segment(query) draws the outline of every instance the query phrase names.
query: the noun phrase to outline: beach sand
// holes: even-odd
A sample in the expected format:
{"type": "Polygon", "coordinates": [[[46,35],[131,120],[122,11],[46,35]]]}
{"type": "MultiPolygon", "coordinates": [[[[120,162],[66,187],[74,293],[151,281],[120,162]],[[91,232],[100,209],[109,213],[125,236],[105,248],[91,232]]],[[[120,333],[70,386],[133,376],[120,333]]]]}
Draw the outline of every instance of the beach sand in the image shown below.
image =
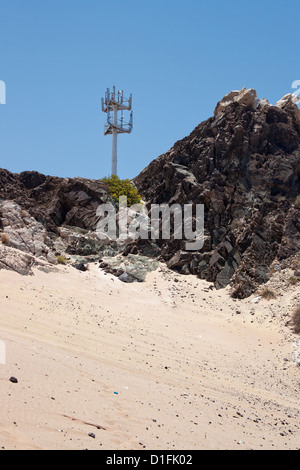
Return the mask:
{"type": "Polygon", "coordinates": [[[0,271],[0,339],[6,347],[6,364],[0,364],[0,449],[96,449],[117,450],[268,449],[296,449],[300,447],[300,407],[299,394],[300,368],[292,362],[293,347],[298,338],[285,323],[300,296],[297,285],[282,293],[277,288],[278,298],[253,303],[254,296],[244,300],[233,300],[229,294],[229,289],[215,290],[212,285],[193,276],[180,275],[162,267],[148,274],[145,282],[127,284],[100,270],[96,264],[91,264],[88,271],[82,272],[67,266],[60,266],[47,273],[35,267],[33,276],[22,276],[10,271],[0,271]],[[11,383],[10,377],[17,377],[18,383],[11,383]]]}

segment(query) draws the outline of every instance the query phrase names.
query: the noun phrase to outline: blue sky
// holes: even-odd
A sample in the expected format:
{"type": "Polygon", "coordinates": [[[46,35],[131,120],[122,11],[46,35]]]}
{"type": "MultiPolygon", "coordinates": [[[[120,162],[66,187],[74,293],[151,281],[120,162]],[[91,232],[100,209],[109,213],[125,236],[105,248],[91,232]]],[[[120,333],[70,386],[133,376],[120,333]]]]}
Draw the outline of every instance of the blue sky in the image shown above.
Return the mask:
{"type": "Polygon", "coordinates": [[[260,0],[249,1],[153,0],[0,0],[0,80],[5,81],[7,89],[7,103],[0,106],[0,167],[16,172],[31,170],[58,176],[97,178],[109,175],[111,170],[111,137],[103,134],[105,115],[101,110],[101,99],[107,87],[124,90],[125,95],[133,94],[134,128],[132,134],[118,136],[118,173],[121,178],[133,178],[154,159],[168,150],[178,140],[186,136],[202,121],[212,116],[216,103],[232,89],[255,88],[259,98],[265,97],[273,104],[287,93],[292,92],[291,85],[294,80],[299,80],[300,3],[296,1],[260,0]]]}

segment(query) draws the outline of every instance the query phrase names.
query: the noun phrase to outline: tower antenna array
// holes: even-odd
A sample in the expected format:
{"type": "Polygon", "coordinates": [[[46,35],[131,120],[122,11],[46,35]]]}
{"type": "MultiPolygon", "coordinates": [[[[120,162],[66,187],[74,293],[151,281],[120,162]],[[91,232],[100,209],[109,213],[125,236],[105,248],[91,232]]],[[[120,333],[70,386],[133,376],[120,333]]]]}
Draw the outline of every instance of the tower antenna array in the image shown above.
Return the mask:
{"type": "Polygon", "coordinates": [[[133,126],[132,99],[132,93],[128,99],[124,97],[123,90],[116,92],[114,85],[112,93],[108,87],[104,98],[101,99],[102,103],[102,111],[107,114],[107,120],[104,129],[104,135],[112,134],[112,170],[111,174],[117,176],[117,135],[123,133],[131,133],[133,126]],[[126,110],[131,111],[129,122],[124,122],[124,111],[126,110]],[[118,118],[118,112],[121,111],[121,119],[118,118]]]}

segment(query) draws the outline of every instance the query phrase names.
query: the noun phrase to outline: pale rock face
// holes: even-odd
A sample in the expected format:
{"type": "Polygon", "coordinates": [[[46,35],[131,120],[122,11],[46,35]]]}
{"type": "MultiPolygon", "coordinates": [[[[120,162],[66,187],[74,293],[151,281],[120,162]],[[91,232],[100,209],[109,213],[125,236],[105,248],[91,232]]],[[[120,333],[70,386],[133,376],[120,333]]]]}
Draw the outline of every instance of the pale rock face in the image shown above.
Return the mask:
{"type": "Polygon", "coordinates": [[[50,264],[54,264],[54,265],[58,264],[58,262],[56,256],[50,251],[48,251],[47,256],[47,260],[50,264]]]}
{"type": "Polygon", "coordinates": [[[264,112],[266,112],[271,105],[267,99],[263,98],[262,98],[259,103],[259,108],[264,112]]]}
{"type": "Polygon", "coordinates": [[[284,95],[276,104],[277,107],[282,108],[289,108],[290,104],[297,104],[300,100],[297,96],[291,93],[284,95]]]}
{"type": "Polygon", "coordinates": [[[281,109],[288,110],[292,111],[295,117],[297,124],[300,124],[300,110],[297,105],[297,104],[300,100],[296,95],[289,93],[291,94],[287,94],[280,99],[276,104],[275,106],[281,109]]]}
{"type": "Polygon", "coordinates": [[[227,94],[217,105],[215,109],[214,114],[215,118],[218,118],[222,116],[228,106],[234,102],[250,107],[252,109],[256,109],[259,103],[257,96],[256,90],[252,89],[246,89],[245,87],[239,91],[234,90],[227,94]]]}
{"type": "Polygon", "coordinates": [[[29,274],[31,270],[31,266],[33,265],[34,261],[34,257],[29,254],[10,247],[4,245],[0,242],[0,269],[9,269],[17,272],[23,275],[29,274]]]}
{"type": "Polygon", "coordinates": [[[2,201],[0,205],[1,219],[4,234],[7,236],[7,243],[9,247],[25,252],[35,256],[47,256],[49,262],[55,265],[57,261],[55,256],[51,254],[47,245],[47,233],[45,228],[25,211],[23,211],[19,205],[11,201],[2,201]]]}

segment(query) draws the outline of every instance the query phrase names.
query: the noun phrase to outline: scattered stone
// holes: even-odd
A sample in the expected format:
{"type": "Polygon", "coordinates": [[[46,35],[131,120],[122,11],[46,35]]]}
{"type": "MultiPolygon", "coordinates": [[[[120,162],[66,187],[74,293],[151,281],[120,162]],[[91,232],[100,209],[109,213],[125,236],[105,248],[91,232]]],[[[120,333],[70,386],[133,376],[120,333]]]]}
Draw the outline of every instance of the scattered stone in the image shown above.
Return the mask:
{"type": "Polygon", "coordinates": [[[292,361],[296,366],[300,366],[300,340],[294,341],[292,345],[294,350],[293,349],[292,356],[292,361]]]}
{"type": "Polygon", "coordinates": [[[87,271],[87,267],[84,263],[80,262],[78,263],[76,263],[73,265],[77,270],[82,271],[87,271]]]}
{"type": "Polygon", "coordinates": [[[12,378],[11,376],[9,380],[11,380],[9,381],[15,384],[18,383],[18,379],[12,376],[12,378]]]}

